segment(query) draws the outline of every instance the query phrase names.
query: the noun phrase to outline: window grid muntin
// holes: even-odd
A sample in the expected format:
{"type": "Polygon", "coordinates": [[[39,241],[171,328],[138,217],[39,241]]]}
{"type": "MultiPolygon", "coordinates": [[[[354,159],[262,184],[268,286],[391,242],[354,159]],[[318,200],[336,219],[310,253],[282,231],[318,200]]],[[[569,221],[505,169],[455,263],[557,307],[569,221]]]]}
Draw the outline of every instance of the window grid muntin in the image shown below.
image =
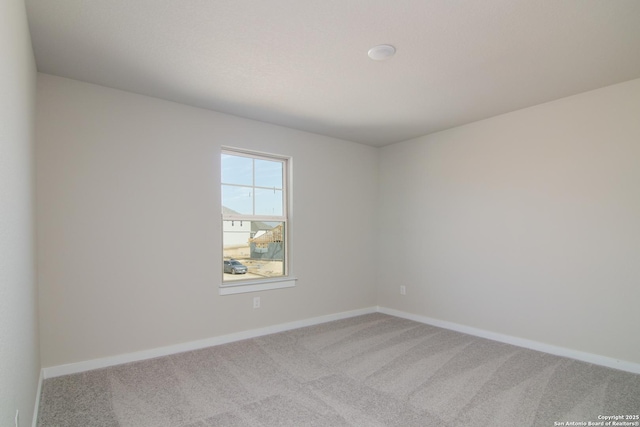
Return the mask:
{"type": "MultiPolygon", "coordinates": [[[[249,188],[257,188],[269,190],[275,189],[273,187],[255,186],[255,159],[259,159],[269,161],[281,163],[282,177],[281,188],[275,187],[276,190],[281,190],[283,194],[282,207],[282,216],[273,216],[255,215],[255,191],[253,192],[252,201],[252,210],[253,214],[242,214],[245,218],[246,216],[265,218],[281,218],[284,222],[288,216],[288,209],[289,197],[287,185],[288,181],[288,158],[277,156],[272,156],[243,150],[227,149],[223,149],[221,153],[226,155],[244,157],[252,159],[252,187],[246,185],[227,183],[221,181],[221,185],[249,188]]],[[[232,219],[240,219],[237,215],[223,214],[223,219],[227,218],[232,219]]]]}

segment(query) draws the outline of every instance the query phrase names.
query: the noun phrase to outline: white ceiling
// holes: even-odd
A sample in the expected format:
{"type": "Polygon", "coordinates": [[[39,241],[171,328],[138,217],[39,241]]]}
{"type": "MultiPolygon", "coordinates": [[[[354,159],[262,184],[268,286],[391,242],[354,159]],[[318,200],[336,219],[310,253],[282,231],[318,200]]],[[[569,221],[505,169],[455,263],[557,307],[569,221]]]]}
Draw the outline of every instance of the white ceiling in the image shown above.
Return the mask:
{"type": "Polygon", "coordinates": [[[604,86],[640,77],[640,0],[172,0],[26,0],[38,71],[47,73],[376,146],[385,145],[604,86]],[[373,61],[367,57],[368,48],[383,43],[395,45],[398,53],[388,61],[373,61]]]}

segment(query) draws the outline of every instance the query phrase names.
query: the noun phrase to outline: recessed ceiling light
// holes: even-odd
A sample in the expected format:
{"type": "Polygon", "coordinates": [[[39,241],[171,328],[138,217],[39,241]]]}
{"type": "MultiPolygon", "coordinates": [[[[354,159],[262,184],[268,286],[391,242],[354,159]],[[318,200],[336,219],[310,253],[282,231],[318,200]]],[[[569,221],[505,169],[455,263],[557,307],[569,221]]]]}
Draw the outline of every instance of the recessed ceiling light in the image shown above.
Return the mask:
{"type": "Polygon", "coordinates": [[[396,50],[394,46],[384,44],[373,47],[368,51],[368,55],[371,59],[376,60],[384,60],[389,58],[395,54],[396,50]]]}

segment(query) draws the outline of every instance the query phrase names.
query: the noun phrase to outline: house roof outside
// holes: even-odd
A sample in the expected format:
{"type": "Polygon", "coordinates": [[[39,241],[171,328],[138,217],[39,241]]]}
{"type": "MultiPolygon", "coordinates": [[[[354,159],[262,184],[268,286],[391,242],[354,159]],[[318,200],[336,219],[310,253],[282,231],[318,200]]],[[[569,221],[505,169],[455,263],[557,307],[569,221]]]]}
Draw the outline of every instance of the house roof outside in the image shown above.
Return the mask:
{"type": "MultiPolygon", "coordinates": [[[[259,221],[251,221],[251,231],[255,234],[261,230],[271,230],[275,226],[259,221]]],[[[225,206],[222,206],[222,211],[223,215],[240,215],[240,213],[225,206]]]]}

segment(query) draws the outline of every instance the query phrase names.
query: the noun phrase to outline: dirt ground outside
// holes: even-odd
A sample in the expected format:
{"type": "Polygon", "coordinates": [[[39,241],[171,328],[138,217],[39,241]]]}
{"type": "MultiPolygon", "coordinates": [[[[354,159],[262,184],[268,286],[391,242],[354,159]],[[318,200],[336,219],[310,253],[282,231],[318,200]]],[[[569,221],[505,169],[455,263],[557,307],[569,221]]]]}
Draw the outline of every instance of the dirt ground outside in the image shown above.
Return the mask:
{"type": "Polygon", "coordinates": [[[275,277],[279,277],[283,275],[283,268],[284,262],[280,260],[268,260],[250,259],[250,250],[248,246],[242,246],[244,247],[228,248],[224,248],[224,259],[229,259],[233,258],[249,268],[247,274],[239,274],[235,275],[230,273],[224,273],[224,281],[243,280],[275,277]]]}

